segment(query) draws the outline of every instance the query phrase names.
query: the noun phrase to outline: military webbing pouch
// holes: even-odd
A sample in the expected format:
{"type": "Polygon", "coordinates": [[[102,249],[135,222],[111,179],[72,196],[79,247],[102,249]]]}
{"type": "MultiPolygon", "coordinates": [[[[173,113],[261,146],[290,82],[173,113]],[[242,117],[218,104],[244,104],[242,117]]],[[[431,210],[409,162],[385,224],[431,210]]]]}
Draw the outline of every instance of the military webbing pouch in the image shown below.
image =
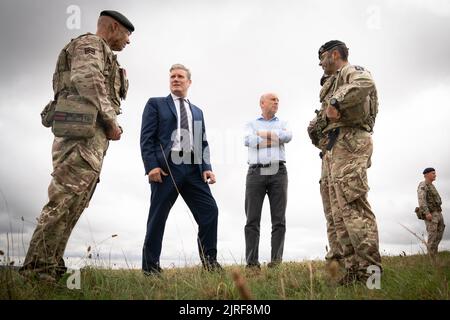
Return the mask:
{"type": "Polygon", "coordinates": [[[312,142],[315,146],[318,146],[321,139],[325,137],[325,134],[322,133],[324,129],[325,129],[327,125],[327,121],[322,115],[320,111],[316,110],[315,109],[316,116],[310,123],[307,129],[308,134],[312,142]]]}
{"type": "Polygon", "coordinates": [[[128,89],[128,81],[126,77],[126,73],[125,69],[121,68],[119,68],[120,80],[120,84],[121,84],[119,92],[120,96],[121,99],[125,101],[126,97],[128,89]]]}
{"type": "Polygon", "coordinates": [[[418,219],[423,220],[424,220],[424,216],[422,210],[418,207],[415,208],[415,212],[416,214],[418,219]]]}
{"type": "Polygon", "coordinates": [[[56,102],[53,100],[51,100],[44,108],[40,115],[41,115],[41,121],[43,126],[48,128],[52,126],[54,114],[55,112],[56,102]]]}
{"type": "Polygon", "coordinates": [[[83,101],[75,101],[64,98],[60,98],[57,102],[53,118],[52,131],[56,137],[88,138],[93,137],[95,133],[95,125],[98,111],[95,106],[89,104],[83,101]]]}

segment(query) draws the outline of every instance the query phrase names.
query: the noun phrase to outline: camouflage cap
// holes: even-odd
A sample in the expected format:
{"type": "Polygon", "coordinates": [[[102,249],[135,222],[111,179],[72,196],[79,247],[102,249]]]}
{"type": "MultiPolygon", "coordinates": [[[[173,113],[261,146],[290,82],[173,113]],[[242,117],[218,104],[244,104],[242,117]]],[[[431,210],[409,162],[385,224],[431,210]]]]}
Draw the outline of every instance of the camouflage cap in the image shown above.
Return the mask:
{"type": "Polygon", "coordinates": [[[125,16],[120,13],[116,11],[110,10],[105,10],[100,13],[100,16],[108,16],[114,19],[126,28],[128,31],[133,32],[135,29],[133,25],[125,16]]]}
{"type": "Polygon", "coordinates": [[[430,167],[429,168],[425,168],[423,171],[423,174],[426,174],[430,172],[434,172],[436,170],[434,168],[430,167]]]}
{"type": "Polygon", "coordinates": [[[340,45],[342,45],[346,47],[345,43],[341,41],[337,40],[332,40],[327,42],[320,47],[318,52],[319,58],[320,60],[320,56],[325,52],[331,50],[331,49],[340,45]]]}

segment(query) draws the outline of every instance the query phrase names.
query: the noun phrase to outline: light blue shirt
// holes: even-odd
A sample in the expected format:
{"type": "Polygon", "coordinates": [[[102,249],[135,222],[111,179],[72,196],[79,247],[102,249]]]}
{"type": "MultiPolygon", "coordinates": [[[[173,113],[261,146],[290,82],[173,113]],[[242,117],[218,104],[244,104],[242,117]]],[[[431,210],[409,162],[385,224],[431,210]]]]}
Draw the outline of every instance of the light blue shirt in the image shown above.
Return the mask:
{"type": "Polygon", "coordinates": [[[248,149],[248,162],[250,165],[255,164],[267,164],[273,162],[286,161],[285,150],[284,144],[292,140],[292,133],[288,126],[286,121],[281,120],[275,116],[271,120],[266,120],[261,116],[255,120],[247,123],[245,127],[245,135],[244,142],[248,149]],[[279,145],[273,146],[267,148],[265,147],[262,148],[258,146],[265,140],[256,134],[259,131],[270,131],[278,136],[279,140],[279,145]]]}

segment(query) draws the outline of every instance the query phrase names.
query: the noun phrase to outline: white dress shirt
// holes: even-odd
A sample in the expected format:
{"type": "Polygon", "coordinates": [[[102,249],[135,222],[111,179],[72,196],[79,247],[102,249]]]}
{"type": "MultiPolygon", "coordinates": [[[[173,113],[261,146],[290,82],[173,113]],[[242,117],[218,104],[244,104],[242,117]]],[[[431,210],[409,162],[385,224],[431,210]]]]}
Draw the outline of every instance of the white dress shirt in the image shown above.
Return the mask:
{"type": "MultiPolygon", "coordinates": [[[[172,93],[171,92],[171,96],[174,102],[177,114],[177,129],[176,136],[173,143],[172,147],[172,151],[181,151],[181,147],[180,140],[181,142],[180,123],[180,97],[177,96],[172,93]]],[[[193,121],[192,112],[191,112],[189,100],[188,100],[186,96],[184,99],[184,103],[187,114],[189,130],[190,134],[190,145],[193,146],[193,121]]]]}

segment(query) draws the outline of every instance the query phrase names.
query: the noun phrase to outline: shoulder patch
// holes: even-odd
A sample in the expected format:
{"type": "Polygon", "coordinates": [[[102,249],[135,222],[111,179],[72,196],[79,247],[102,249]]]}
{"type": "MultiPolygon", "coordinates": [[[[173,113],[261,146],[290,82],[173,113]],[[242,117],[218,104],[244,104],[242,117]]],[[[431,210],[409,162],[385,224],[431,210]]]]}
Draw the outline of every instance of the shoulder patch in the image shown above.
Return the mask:
{"type": "Polygon", "coordinates": [[[85,54],[91,54],[95,55],[95,49],[91,47],[88,47],[84,49],[85,54]]]}
{"type": "Polygon", "coordinates": [[[355,65],[354,68],[359,71],[364,71],[365,69],[363,67],[355,65]]]}

